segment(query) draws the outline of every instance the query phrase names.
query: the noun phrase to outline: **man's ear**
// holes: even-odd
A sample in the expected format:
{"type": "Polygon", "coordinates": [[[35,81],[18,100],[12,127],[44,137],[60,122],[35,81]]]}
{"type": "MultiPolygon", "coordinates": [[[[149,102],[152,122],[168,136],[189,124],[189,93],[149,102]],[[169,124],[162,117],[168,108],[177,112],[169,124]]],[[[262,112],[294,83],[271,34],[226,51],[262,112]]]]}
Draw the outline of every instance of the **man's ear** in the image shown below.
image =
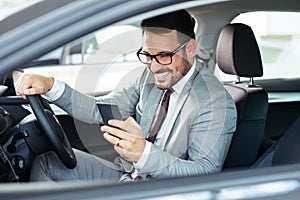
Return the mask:
{"type": "Polygon", "coordinates": [[[194,58],[196,50],[197,44],[195,39],[190,39],[190,40],[186,46],[186,53],[189,60],[191,59],[195,59],[194,58]]]}

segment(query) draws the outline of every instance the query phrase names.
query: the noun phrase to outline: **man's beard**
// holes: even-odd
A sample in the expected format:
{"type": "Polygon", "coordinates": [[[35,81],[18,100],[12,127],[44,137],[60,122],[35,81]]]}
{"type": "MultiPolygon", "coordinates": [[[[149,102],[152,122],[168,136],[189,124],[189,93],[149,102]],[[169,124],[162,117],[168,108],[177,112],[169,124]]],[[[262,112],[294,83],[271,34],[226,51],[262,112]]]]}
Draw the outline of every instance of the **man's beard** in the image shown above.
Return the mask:
{"type": "Polygon", "coordinates": [[[175,72],[177,74],[174,74],[174,69],[172,73],[172,78],[171,76],[170,81],[165,84],[161,84],[157,82],[155,82],[156,87],[159,89],[164,90],[170,88],[182,79],[189,71],[191,67],[191,64],[186,60],[188,59],[183,58],[181,63],[180,65],[183,69],[179,75],[179,72],[175,72]]]}

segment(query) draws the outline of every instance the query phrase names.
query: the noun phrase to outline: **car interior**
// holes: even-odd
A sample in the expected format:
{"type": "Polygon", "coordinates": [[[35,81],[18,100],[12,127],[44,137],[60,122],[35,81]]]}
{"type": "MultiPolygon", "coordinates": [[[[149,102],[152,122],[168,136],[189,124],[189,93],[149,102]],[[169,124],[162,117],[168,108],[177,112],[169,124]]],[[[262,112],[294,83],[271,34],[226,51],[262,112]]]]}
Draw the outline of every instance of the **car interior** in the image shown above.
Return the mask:
{"type": "MultiPolygon", "coordinates": [[[[297,145],[300,139],[297,133],[300,128],[300,100],[286,100],[284,95],[291,94],[296,97],[299,93],[300,78],[286,79],[282,78],[266,79],[258,79],[264,76],[264,65],[260,47],[251,26],[241,23],[232,23],[233,19],[240,14],[255,11],[269,11],[300,12],[300,6],[286,5],[286,8],[271,6],[265,1],[254,6],[252,2],[246,5],[237,1],[232,4],[225,2],[195,7],[187,7],[187,9],[198,21],[197,33],[199,44],[197,57],[202,60],[212,69],[219,68],[223,73],[231,75],[232,81],[222,81],[226,89],[235,101],[238,115],[237,127],[222,171],[240,170],[278,165],[299,163],[298,153],[299,149],[297,145]],[[223,12],[216,12],[223,8],[223,12]]],[[[76,119],[65,113],[57,113],[49,102],[40,96],[36,96],[27,100],[20,98],[15,91],[15,83],[16,79],[12,71],[0,77],[0,84],[6,86],[0,98],[0,182],[28,182],[29,178],[31,165],[36,155],[52,150],[58,153],[62,161],[70,168],[74,167],[74,155],[72,147],[112,161],[117,155],[112,145],[99,136],[99,124],[88,124],[76,119]]],[[[22,74],[28,68],[34,69],[40,67],[44,69],[59,65],[65,66],[66,54],[83,54],[82,43],[77,43],[73,49],[69,47],[72,41],[60,48],[61,52],[59,59],[50,59],[41,61],[41,57],[23,65],[19,70],[22,74]]],[[[108,90],[94,92],[90,95],[98,96],[109,93],[108,90]]],[[[129,22],[137,26],[139,20],[129,22]]],[[[79,73],[84,72],[83,67],[79,73]]]]}

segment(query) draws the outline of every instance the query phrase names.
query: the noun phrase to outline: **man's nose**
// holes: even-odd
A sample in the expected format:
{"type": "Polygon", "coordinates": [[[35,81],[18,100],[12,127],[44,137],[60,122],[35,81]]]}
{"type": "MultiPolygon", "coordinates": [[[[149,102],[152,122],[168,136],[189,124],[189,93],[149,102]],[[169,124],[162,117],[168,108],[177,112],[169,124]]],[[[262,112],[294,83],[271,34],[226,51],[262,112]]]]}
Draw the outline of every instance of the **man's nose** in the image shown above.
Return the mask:
{"type": "Polygon", "coordinates": [[[150,66],[151,71],[155,71],[159,69],[161,66],[161,64],[157,62],[155,58],[153,58],[151,63],[150,66]]]}

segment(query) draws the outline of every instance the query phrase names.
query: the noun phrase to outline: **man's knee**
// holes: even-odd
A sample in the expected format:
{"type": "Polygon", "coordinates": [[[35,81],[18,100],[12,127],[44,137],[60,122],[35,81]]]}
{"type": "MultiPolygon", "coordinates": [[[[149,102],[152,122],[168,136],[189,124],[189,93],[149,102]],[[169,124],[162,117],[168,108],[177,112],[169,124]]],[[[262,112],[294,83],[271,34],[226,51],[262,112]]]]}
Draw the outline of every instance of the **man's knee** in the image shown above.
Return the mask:
{"type": "Polygon", "coordinates": [[[61,166],[60,161],[60,160],[57,155],[53,152],[48,152],[37,156],[34,161],[32,165],[31,170],[30,181],[53,181],[54,179],[50,173],[51,169],[55,168],[55,164],[57,166],[61,166]]]}

